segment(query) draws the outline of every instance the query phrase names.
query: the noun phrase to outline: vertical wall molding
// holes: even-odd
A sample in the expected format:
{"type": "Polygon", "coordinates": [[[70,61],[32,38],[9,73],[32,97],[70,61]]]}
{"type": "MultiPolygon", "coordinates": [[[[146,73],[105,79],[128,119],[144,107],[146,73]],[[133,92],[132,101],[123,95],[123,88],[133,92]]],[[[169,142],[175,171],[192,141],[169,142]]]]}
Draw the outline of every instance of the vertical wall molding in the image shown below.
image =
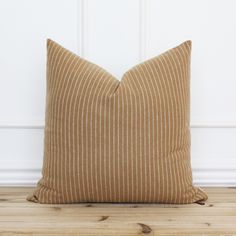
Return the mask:
{"type": "Polygon", "coordinates": [[[78,44],[77,51],[78,55],[79,55],[82,57],[86,57],[88,53],[87,47],[88,37],[88,0],[78,0],[77,4],[77,46],[78,44]]]}
{"type": "Polygon", "coordinates": [[[83,37],[83,30],[84,32],[83,25],[83,9],[84,1],[82,0],[77,0],[77,30],[76,28],[77,34],[77,54],[81,56],[83,56],[84,52],[83,54],[83,46],[84,42],[83,37]]]}
{"type": "Polygon", "coordinates": [[[148,48],[149,30],[149,26],[150,22],[149,20],[150,4],[150,0],[139,0],[139,21],[140,28],[139,37],[139,42],[140,46],[139,51],[139,58],[140,62],[145,60],[148,59],[148,48]]]}
{"type": "Polygon", "coordinates": [[[146,58],[147,48],[147,39],[146,35],[147,27],[147,13],[146,15],[147,7],[147,1],[149,0],[139,0],[139,61],[144,61],[146,58]]]}
{"type": "Polygon", "coordinates": [[[78,8],[77,6],[78,12],[77,21],[77,25],[78,39],[77,37],[78,43],[78,55],[79,55],[84,58],[88,56],[88,0],[78,0],[78,8]]]}

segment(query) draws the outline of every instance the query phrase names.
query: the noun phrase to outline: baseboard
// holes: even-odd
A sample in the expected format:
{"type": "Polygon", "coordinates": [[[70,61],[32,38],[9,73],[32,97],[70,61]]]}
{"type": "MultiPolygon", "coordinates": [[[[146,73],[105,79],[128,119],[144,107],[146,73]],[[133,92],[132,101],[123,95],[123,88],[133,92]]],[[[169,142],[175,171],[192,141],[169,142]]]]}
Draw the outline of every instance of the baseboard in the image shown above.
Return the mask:
{"type": "Polygon", "coordinates": [[[0,169],[0,186],[35,186],[38,180],[40,179],[41,175],[41,170],[39,169],[0,169]]]}
{"type": "Polygon", "coordinates": [[[236,169],[232,168],[233,169],[225,169],[221,168],[223,169],[193,169],[193,180],[196,185],[203,186],[212,187],[210,186],[220,187],[224,187],[224,186],[228,187],[232,186],[232,187],[236,186],[236,169]]]}
{"type": "MultiPolygon", "coordinates": [[[[193,179],[195,184],[199,186],[213,186],[217,187],[232,186],[232,187],[236,186],[236,169],[204,169],[198,170],[200,169],[194,169],[193,172],[193,179]]],[[[41,176],[41,170],[39,169],[0,169],[0,186],[35,186],[37,182],[40,178],[41,176]]]]}

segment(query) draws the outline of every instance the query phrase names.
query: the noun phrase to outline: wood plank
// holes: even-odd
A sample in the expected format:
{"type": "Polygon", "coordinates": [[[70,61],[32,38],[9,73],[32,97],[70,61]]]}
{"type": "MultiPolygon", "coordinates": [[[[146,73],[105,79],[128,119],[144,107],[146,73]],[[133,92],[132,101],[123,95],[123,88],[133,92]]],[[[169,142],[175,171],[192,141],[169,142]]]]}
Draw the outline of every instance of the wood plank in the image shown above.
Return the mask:
{"type": "Polygon", "coordinates": [[[28,193],[32,191],[32,188],[1,188],[0,189],[0,236],[19,235],[110,235],[108,236],[117,235],[151,235],[155,236],[192,235],[201,235],[236,236],[236,188],[206,188],[210,198],[205,205],[194,204],[186,205],[156,204],[93,204],[89,203],[75,204],[36,204],[25,200],[28,193]]]}

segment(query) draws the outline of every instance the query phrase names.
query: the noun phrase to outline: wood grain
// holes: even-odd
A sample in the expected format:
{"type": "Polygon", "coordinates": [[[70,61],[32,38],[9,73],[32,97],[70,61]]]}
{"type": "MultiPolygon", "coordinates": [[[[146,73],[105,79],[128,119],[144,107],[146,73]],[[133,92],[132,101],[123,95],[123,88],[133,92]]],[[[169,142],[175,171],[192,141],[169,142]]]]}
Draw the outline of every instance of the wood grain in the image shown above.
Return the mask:
{"type": "Polygon", "coordinates": [[[136,235],[169,236],[178,235],[225,236],[236,236],[236,188],[206,188],[209,195],[209,200],[203,205],[198,204],[184,205],[152,204],[91,204],[91,203],[59,205],[44,205],[32,203],[25,200],[28,193],[33,190],[30,188],[2,188],[0,190],[0,236],[19,235],[48,235],[52,236],[57,235],[89,235],[93,236],[98,235],[107,235],[111,236],[116,235],[136,235]]]}

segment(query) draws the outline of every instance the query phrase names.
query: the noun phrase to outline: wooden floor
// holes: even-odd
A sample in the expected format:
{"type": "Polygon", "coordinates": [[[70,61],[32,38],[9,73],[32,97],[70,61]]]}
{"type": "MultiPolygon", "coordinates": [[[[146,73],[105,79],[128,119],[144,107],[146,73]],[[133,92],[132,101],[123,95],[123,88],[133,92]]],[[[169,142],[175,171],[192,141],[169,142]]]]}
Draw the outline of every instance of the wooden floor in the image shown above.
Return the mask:
{"type": "Polygon", "coordinates": [[[117,235],[159,235],[163,236],[184,235],[205,235],[203,236],[212,235],[225,236],[236,235],[236,188],[206,188],[210,198],[205,205],[194,204],[188,205],[173,205],[151,204],[78,204],[56,205],[44,205],[28,202],[25,199],[27,194],[33,190],[29,188],[0,188],[0,236],[19,235],[97,235],[105,235],[110,236],[117,235]]]}

